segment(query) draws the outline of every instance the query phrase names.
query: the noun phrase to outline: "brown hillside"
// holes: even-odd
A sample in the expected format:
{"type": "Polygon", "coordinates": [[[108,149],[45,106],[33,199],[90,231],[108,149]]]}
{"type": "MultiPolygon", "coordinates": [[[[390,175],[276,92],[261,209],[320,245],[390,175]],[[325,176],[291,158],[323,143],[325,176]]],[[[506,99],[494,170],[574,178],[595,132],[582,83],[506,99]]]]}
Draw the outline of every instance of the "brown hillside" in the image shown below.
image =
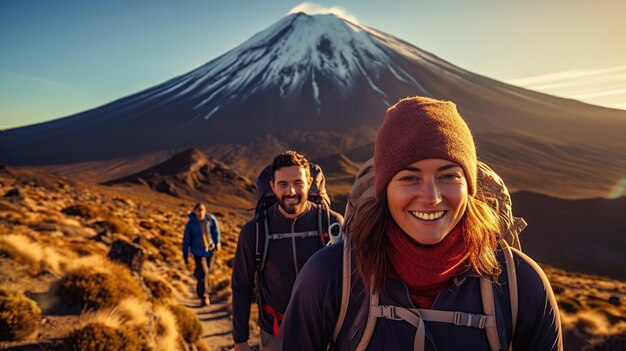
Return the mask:
{"type": "Polygon", "coordinates": [[[196,149],[188,149],[177,154],[165,161],[131,175],[105,182],[104,185],[126,185],[131,184],[144,185],[158,192],[178,197],[192,198],[224,206],[236,206],[248,209],[254,198],[255,186],[246,178],[239,175],[229,167],[218,161],[209,157],[201,151],[196,149]]]}

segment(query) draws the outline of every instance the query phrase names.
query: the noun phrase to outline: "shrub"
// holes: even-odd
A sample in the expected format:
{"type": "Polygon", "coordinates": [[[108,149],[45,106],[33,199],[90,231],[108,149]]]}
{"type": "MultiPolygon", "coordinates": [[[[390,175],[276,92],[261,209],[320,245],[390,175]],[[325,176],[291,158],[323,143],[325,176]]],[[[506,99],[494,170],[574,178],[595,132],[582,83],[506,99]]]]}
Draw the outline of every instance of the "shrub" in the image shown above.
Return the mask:
{"type": "Polygon", "coordinates": [[[168,307],[161,305],[157,305],[154,309],[154,313],[156,320],[156,335],[155,339],[158,350],[168,351],[177,349],[179,345],[179,334],[175,317],[168,307]]]}
{"type": "Polygon", "coordinates": [[[211,350],[204,340],[201,340],[196,343],[196,347],[198,351],[209,351],[211,350]]]}
{"type": "Polygon", "coordinates": [[[105,307],[112,307],[118,304],[122,300],[129,297],[144,297],[140,288],[134,280],[132,279],[128,270],[122,267],[112,264],[108,264],[110,271],[99,271],[98,269],[90,267],[80,267],[70,271],[63,276],[57,283],[55,287],[55,292],[72,310],[79,311],[85,308],[90,309],[97,309],[105,307]]]}
{"type": "Polygon", "coordinates": [[[151,292],[154,299],[161,301],[165,301],[171,299],[173,296],[173,291],[171,287],[163,280],[151,275],[144,274],[144,281],[146,285],[151,292]]]}
{"type": "Polygon", "coordinates": [[[144,340],[124,330],[112,328],[99,323],[92,323],[72,332],[64,339],[65,349],[69,351],[106,351],[110,350],[127,351],[138,351],[149,350],[144,340]]]}
{"type": "Polygon", "coordinates": [[[39,243],[22,234],[11,234],[0,237],[0,250],[18,261],[30,267],[34,273],[38,273],[42,270],[48,270],[57,273],[60,271],[60,267],[64,264],[64,258],[56,251],[51,247],[39,243]]]}
{"type": "Polygon", "coordinates": [[[158,251],[163,260],[167,261],[171,261],[180,260],[180,245],[175,243],[173,240],[169,239],[165,234],[161,236],[155,236],[148,239],[148,240],[158,251]]]}
{"type": "Polygon", "coordinates": [[[6,201],[2,200],[0,200],[0,211],[4,212],[7,211],[18,213],[20,212],[20,208],[6,201]]]}
{"type": "Polygon", "coordinates": [[[0,340],[2,341],[22,339],[32,334],[35,330],[40,318],[41,311],[35,302],[25,296],[20,292],[11,291],[5,290],[0,288],[0,340]]]}
{"type": "Polygon", "coordinates": [[[170,305],[169,308],[174,315],[176,319],[177,324],[179,333],[187,343],[196,343],[200,339],[202,332],[202,326],[200,322],[196,316],[190,311],[186,308],[178,305],[170,305]]]}
{"type": "Polygon", "coordinates": [[[117,216],[113,215],[107,215],[103,221],[97,221],[91,224],[92,227],[97,230],[105,229],[110,231],[110,232],[123,234],[130,235],[135,232],[125,221],[117,216]]]}
{"type": "Polygon", "coordinates": [[[582,310],[583,308],[582,303],[577,300],[573,297],[564,297],[557,300],[558,305],[560,309],[568,313],[576,313],[582,310]]]}
{"type": "Polygon", "coordinates": [[[74,205],[67,207],[61,211],[67,215],[68,215],[81,217],[87,219],[91,219],[97,217],[97,213],[96,210],[92,209],[92,207],[78,204],[80,205],[74,205]]]}

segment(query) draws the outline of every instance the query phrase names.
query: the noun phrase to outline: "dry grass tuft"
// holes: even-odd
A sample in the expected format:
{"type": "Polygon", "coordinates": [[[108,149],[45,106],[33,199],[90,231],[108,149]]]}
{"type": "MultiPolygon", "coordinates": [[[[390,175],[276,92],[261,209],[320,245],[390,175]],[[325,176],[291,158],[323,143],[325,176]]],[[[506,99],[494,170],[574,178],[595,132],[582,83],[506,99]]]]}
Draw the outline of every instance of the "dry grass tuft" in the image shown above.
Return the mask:
{"type": "Polygon", "coordinates": [[[67,207],[62,210],[63,213],[67,215],[75,216],[87,219],[92,219],[97,217],[97,211],[92,208],[92,206],[88,206],[80,204],[72,205],[67,207]]]}
{"type": "Polygon", "coordinates": [[[39,322],[41,311],[35,302],[25,296],[23,293],[3,288],[0,288],[0,341],[24,339],[33,334],[39,322]]]}
{"type": "Polygon", "coordinates": [[[166,282],[166,280],[157,273],[152,273],[147,271],[143,273],[143,278],[146,285],[151,292],[153,297],[156,301],[167,302],[172,300],[174,296],[173,290],[174,290],[172,286],[166,282]]]}
{"type": "Polygon", "coordinates": [[[149,323],[149,315],[151,312],[151,305],[145,301],[133,297],[122,300],[116,307],[108,308],[92,311],[83,312],[79,318],[83,326],[93,323],[99,323],[115,329],[127,327],[143,327],[149,323]]]}
{"type": "Polygon", "coordinates": [[[145,298],[145,296],[137,283],[132,278],[129,270],[125,267],[102,259],[88,258],[76,263],[55,285],[54,291],[58,297],[64,301],[66,306],[72,310],[77,311],[84,309],[97,309],[105,307],[114,307],[124,299],[131,297],[140,298],[145,298]],[[104,264],[92,265],[87,265],[88,262],[101,262],[104,264]]]}
{"type": "Polygon", "coordinates": [[[119,217],[115,215],[108,215],[104,220],[96,223],[104,226],[110,230],[111,232],[116,233],[122,234],[131,235],[135,234],[135,230],[130,226],[124,220],[119,217]]]}
{"type": "Polygon", "coordinates": [[[19,207],[15,205],[1,199],[0,200],[0,211],[5,212],[9,212],[19,213],[20,211],[19,207]]]}
{"type": "Polygon", "coordinates": [[[154,308],[154,312],[156,319],[157,332],[156,335],[156,341],[157,349],[164,351],[174,350],[178,348],[179,335],[176,318],[169,308],[163,305],[159,305],[154,308]]]}
{"type": "Polygon", "coordinates": [[[65,349],[69,351],[104,351],[108,350],[125,351],[144,351],[149,350],[147,343],[131,331],[113,328],[103,324],[97,323],[92,323],[86,325],[81,328],[74,331],[67,336],[64,340],[65,349]]]}
{"type": "Polygon", "coordinates": [[[179,305],[169,305],[169,310],[173,313],[175,317],[177,322],[178,330],[184,340],[188,343],[192,344],[197,342],[200,338],[202,334],[202,325],[195,314],[186,308],[179,305]]]}
{"type": "Polygon", "coordinates": [[[199,340],[196,344],[197,349],[200,351],[211,351],[211,350],[207,344],[204,340],[199,340]]]}
{"type": "Polygon", "coordinates": [[[606,315],[599,311],[595,310],[585,310],[574,314],[566,313],[568,312],[562,313],[562,325],[567,329],[582,328],[586,334],[599,336],[622,335],[626,335],[626,321],[623,320],[616,323],[612,323],[608,319],[606,315]]]}
{"type": "Polygon", "coordinates": [[[149,315],[151,312],[151,307],[150,303],[141,300],[133,297],[124,299],[120,302],[117,308],[124,317],[129,324],[141,326],[145,325],[149,323],[149,315]]]}
{"type": "Polygon", "coordinates": [[[7,252],[10,256],[30,266],[38,273],[43,270],[47,270],[58,274],[67,260],[51,247],[42,245],[33,241],[24,235],[14,234],[10,234],[5,236],[0,236],[0,243],[4,247],[3,251],[7,252]]]}
{"type": "Polygon", "coordinates": [[[100,324],[113,329],[118,329],[124,326],[126,320],[119,309],[115,308],[110,308],[93,311],[89,311],[81,313],[79,317],[80,323],[81,321],[81,326],[85,326],[89,324],[100,324]]]}

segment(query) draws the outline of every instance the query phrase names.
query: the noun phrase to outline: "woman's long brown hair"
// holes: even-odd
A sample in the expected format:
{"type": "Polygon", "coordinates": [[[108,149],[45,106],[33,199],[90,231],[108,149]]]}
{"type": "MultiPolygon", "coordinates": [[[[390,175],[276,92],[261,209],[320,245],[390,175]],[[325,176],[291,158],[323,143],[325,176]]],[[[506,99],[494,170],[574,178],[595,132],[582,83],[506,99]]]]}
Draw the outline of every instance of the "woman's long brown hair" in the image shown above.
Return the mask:
{"type": "MultiPolygon", "coordinates": [[[[385,282],[390,264],[387,256],[388,238],[385,231],[385,227],[389,220],[393,220],[388,208],[386,193],[377,198],[365,198],[357,203],[347,231],[348,238],[353,240],[356,258],[357,271],[363,282],[376,292],[382,294],[385,289],[385,282]]],[[[469,259],[471,268],[479,274],[486,276],[498,276],[501,271],[495,252],[500,233],[500,222],[497,214],[488,204],[474,197],[469,197],[465,214],[461,220],[465,239],[470,251],[469,259]]]]}

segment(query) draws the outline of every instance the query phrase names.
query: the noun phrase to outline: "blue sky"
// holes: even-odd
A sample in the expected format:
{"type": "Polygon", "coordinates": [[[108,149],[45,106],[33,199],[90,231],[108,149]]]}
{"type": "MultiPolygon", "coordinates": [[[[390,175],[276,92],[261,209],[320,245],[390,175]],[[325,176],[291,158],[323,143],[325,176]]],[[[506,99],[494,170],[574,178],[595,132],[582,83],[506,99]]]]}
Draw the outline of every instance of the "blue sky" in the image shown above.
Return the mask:
{"type": "Polygon", "coordinates": [[[0,129],[35,123],[72,114],[104,104],[189,71],[219,56],[281,18],[298,5],[309,9],[335,7],[366,25],[396,36],[465,69],[497,79],[559,95],[619,108],[626,108],[626,22],[623,17],[626,12],[626,0],[486,0],[320,1],[304,5],[299,1],[190,0],[172,1],[157,0],[97,1],[0,0],[0,129]]]}

